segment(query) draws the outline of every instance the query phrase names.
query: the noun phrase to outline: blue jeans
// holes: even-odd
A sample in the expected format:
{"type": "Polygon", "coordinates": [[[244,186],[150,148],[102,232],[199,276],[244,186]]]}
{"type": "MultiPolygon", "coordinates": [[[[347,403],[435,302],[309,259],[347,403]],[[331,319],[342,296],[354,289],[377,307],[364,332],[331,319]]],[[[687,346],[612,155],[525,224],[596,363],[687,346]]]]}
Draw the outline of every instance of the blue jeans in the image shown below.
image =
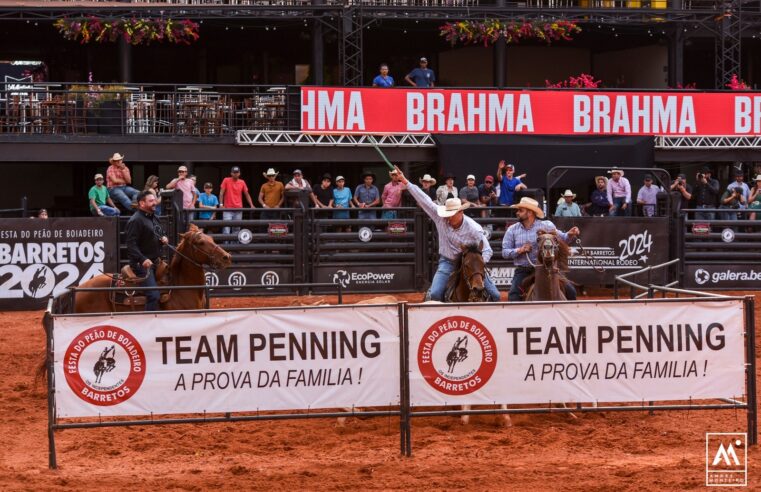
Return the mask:
{"type": "MultiPolygon", "coordinates": [[[[534,272],[534,268],[530,267],[522,267],[518,266],[515,271],[508,296],[508,300],[511,302],[518,302],[522,301],[521,285],[526,278],[534,272]]],[[[567,300],[577,300],[577,294],[575,288],[572,283],[567,282],[565,286],[565,294],[567,300]]]]}
{"type": "MultiPolygon", "coordinates": [[[[695,212],[695,220],[715,220],[716,216],[715,217],[715,212],[695,212]]],[[[697,205],[696,208],[701,209],[712,209],[716,207],[710,205],[697,205]]]]}
{"type": "MultiPolygon", "coordinates": [[[[119,209],[105,205],[103,205],[98,207],[105,217],[106,216],[118,216],[121,214],[120,213],[119,209]]],[[[97,217],[97,213],[93,210],[91,210],[92,215],[96,215],[97,217]]]]}
{"type": "MultiPolygon", "coordinates": [[[[242,211],[223,211],[223,221],[236,220],[242,220],[242,211]]],[[[236,234],[240,231],[240,227],[231,227],[227,226],[223,228],[223,234],[229,234],[231,233],[236,234]]]]}
{"type": "MultiPolygon", "coordinates": [[[[145,311],[159,311],[159,306],[160,294],[159,290],[145,290],[144,293],[146,297],[145,311]]],[[[148,271],[148,276],[143,282],[142,286],[147,287],[157,287],[154,269],[152,266],[148,271]]],[[[131,266],[134,272],[138,277],[142,277],[146,275],[146,269],[141,265],[133,263],[131,266]]]]}
{"type": "Polygon", "coordinates": [[[614,209],[610,216],[630,216],[630,203],[625,210],[621,208],[626,201],[626,197],[614,197],[613,200],[614,209]]]}
{"type": "Polygon", "coordinates": [[[109,194],[113,201],[121,205],[126,210],[130,210],[134,201],[139,193],[138,190],[126,185],[116,186],[108,189],[109,194]]]}
{"type": "MultiPolygon", "coordinates": [[[[432,283],[428,292],[427,297],[431,300],[443,302],[447,283],[451,275],[455,270],[455,263],[442,256],[439,260],[438,268],[433,278],[432,283]]],[[[500,299],[500,294],[496,286],[487,273],[484,277],[484,285],[489,297],[489,302],[498,302],[500,299]]]]}
{"type": "Polygon", "coordinates": [[[392,220],[397,218],[397,211],[390,210],[386,210],[382,212],[382,219],[388,220],[392,220]]]}
{"type": "Polygon", "coordinates": [[[369,220],[377,219],[377,214],[375,210],[370,211],[364,210],[362,210],[358,212],[358,219],[371,219],[369,220]]]}

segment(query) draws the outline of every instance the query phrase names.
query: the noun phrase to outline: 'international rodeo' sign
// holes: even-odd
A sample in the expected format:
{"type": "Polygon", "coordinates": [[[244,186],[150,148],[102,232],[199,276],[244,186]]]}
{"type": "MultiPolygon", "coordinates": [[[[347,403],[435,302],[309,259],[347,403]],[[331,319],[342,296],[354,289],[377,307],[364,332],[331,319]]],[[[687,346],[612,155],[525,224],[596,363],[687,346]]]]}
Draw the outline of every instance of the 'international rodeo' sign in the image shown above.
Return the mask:
{"type": "Polygon", "coordinates": [[[367,305],[288,309],[246,310],[197,313],[171,313],[84,317],[56,317],[54,324],[56,391],[56,412],[59,417],[78,417],[190,413],[237,412],[293,409],[348,408],[359,406],[394,406],[400,404],[399,370],[400,340],[398,307],[394,305],[367,305]]]}
{"type": "Polygon", "coordinates": [[[408,308],[410,359],[410,392],[412,405],[511,404],[554,402],[631,402],[717,398],[737,398],[744,394],[744,373],[743,306],[741,299],[705,303],[682,301],[625,303],[613,302],[562,304],[543,306],[519,304],[483,305],[468,310],[444,305],[413,305],[408,308]]]}
{"type": "Polygon", "coordinates": [[[40,308],[44,306],[48,297],[65,291],[67,287],[74,286],[104,271],[113,272],[116,268],[116,220],[107,218],[51,218],[45,219],[0,219],[0,309],[7,310],[40,308]]]}

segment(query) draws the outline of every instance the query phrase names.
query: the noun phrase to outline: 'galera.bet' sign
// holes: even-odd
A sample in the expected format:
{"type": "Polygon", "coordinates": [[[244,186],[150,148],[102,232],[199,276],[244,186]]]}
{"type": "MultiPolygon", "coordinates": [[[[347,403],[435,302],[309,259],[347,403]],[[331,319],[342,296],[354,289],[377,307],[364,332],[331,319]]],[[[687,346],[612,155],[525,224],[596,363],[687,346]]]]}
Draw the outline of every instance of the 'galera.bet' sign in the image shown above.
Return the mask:
{"type": "Polygon", "coordinates": [[[301,129],[305,132],[330,133],[445,133],[455,134],[476,133],[505,134],[614,135],[761,135],[761,97],[758,93],[636,92],[522,91],[414,89],[359,89],[304,86],[301,91],[301,129]]]}
{"type": "Polygon", "coordinates": [[[337,306],[312,308],[308,313],[301,309],[282,309],[193,313],[165,313],[110,317],[56,317],[54,321],[56,412],[59,417],[81,417],[213,412],[236,412],[293,409],[348,408],[362,406],[395,406],[400,404],[399,371],[399,318],[397,305],[337,306]]]}
{"type": "Polygon", "coordinates": [[[116,240],[116,220],[107,218],[53,218],[42,220],[28,219],[0,219],[0,309],[6,310],[39,308],[43,306],[49,296],[58,294],[104,271],[113,272],[117,263],[114,244],[116,240]]]}
{"type": "Polygon", "coordinates": [[[409,305],[408,320],[410,356],[410,395],[412,405],[493,404],[513,404],[559,402],[635,402],[741,397],[744,393],[743,304],[741,300],[724,300],[715,302],[663,301],[632,303],[605,302],[557,304],[553,306],[517,305],[483,305],[465,310],[452,306],[409,305]]]}

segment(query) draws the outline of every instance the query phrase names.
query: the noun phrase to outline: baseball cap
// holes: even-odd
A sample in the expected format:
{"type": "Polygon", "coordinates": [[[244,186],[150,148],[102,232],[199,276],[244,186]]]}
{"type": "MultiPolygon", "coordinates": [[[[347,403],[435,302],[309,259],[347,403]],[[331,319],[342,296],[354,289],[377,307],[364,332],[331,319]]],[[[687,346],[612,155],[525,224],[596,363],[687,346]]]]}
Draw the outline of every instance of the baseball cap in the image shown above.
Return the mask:
{"type": "Polygon", "coordinates": [[[475,180],[475,176],[471,174],[466,177],[466,180],[475,180]]]}
{"type": "Polygon", "coordinates": [[[296,174],[302,174],[302,171],[299,169],[295,169],[293,172],[294,176],[296,174]]]}
{"type": "Polygon", "coordinates": [[[686,175],[683,173],[681,173],[677,175],[677,177],[682,179],[686,179],[686,175]]]}
{"type": "Polygon", "coordinates": [[[644,176],[644,180],[651,180],[651,181],[653,180],[653,176],[650,174],[645,174],[644,176]]]}
{"type": "Polygon", "coordinates": [[[734,169],[734,176],[743,176],[744,174],[742,170],[740,169],[734,169]]]}
{"type": "Polygon", "coordinates": [[[94,179],[104,179],[103,175],[99,173],[97,174],[95,174],[94,179]]]}
{"type": "Polygon", "coordinates": [[[494,177],[490,175],[487,175],[485,178],[485,182],[489,183],[493,183],[494,181],[494,177]]]}
{"type": "Polygon", "coordinates": [[[426,57],[421,57],[420,60],[420,62],[426,62],[428,61],[426,57]]]}
{"type": "Polygon", "coordinates": [[[239,172],[240,172],[240,168],[237,166],[233,166],[231,170],[232,173],[239,172]]]}
{"type": "Polygon", "coordinates": [[[330,180],[332,179],[331,175],[329,173],[325,173],[322,177],[323,180],[327,179],[330,180]]]}
{"type": "Polygon", "coordinates": [[[701,168],[701,172],[706,173],[710,173],[712,172],[710,167],[706,166],[704,166],[701,168]]]}
{"type": "Polygon", "coordinates": [[[188,170],[189,169],[185,166],[183,165],[178,168],[178,173],[179,171],[183,171],[187,172],[188,170]]]}
{"type": "Polygon", "coordinates": [[[336,177],[336,182],[339,181],[345,180],[344,179],[344,177],[340,175],[336,177]]]}
{"type": "Polygon", "coordinates": [[[506,163],[506,168],[510,168],[513,169],[516,167],[512,164],[508,163],[507,165],[506,163]]]}

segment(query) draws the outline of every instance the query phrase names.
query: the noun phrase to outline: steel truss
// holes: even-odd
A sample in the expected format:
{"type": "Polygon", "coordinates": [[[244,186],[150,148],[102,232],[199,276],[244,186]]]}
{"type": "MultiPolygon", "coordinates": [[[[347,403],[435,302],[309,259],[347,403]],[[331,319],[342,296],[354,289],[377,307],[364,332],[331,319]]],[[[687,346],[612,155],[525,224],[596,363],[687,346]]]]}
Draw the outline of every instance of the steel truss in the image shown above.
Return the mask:
{"type": "Polygon", "coordinates": [[[310,146],[333,147],[371,147],[376,145],[386,147],[435,147],[435,142],[430,134],[391,134],[387,135],[333,134],[310,134],[297,131],[273,131],[239,130],[236,134],[236,145],[247,146],[310,146]]]}
{"type": "Polygon", "coordinates": [[[717,20],[718,34],[715,39],[715,88],[723,90],[735,74],[741,78],[741,43],[742,21],[742,0],[729,0],[724,3],[724,10],[717,20]]]}
{"type": "Polygon", "coordinates": [[[706,136],[674,137],[659,136],[655,138],[655,148],[660,149],[721,149],[725,150],[730,149],[761,149],[761,136],[706,136]]]}

